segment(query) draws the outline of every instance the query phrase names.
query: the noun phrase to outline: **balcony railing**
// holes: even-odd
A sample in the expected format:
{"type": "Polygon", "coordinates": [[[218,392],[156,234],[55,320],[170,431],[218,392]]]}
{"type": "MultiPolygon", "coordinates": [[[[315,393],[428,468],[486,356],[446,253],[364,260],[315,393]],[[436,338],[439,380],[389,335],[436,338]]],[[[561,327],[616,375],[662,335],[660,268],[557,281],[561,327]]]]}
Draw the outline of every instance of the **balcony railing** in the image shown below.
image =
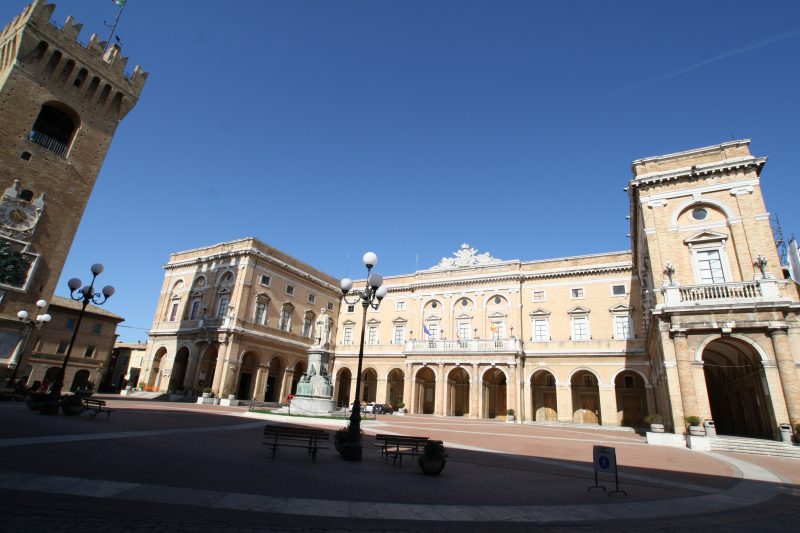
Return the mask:
{"type": "Polygon", "coordinates": [[[760,299],[762,295],[761,289],[757,281],[747,282],[706,285],[679,286],[680,296],[680,302],[697,302],[727,300],[747,300],[760,299]]]}
{"type": "Polygon", "coordinates": [[[480,339],[458,340],[413,340],[405,343],[405,352],[482,352],[486,353],[491,352],[515,352],[520,351],[520,343],[519,339],[513,338],[505,338],[501,339],[480,339]]]}
{"type": "Polygon", "coordinates": [[[62,157],[65,157],[67,152],[67,145],[64,143],[36,130],[32,130],[29,134],[29,140],[53,152],[62,157]]]}

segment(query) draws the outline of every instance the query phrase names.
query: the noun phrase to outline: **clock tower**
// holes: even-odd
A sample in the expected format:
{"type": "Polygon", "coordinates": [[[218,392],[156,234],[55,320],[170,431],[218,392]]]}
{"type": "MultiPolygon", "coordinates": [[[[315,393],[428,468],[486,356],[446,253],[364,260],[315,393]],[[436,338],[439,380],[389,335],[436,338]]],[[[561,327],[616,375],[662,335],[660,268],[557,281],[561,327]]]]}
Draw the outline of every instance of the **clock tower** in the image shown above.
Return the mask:
{"type": "Polygon", "coordinates": [[[35,0],[0,32],[0,210],[0,375],[17,356],[26,330],[17,317],[17,311],[26,310],[32,316],[39,312],[34,303],[41,298],[50,301],[96,179],[118,125],[137,103],[148,74],[138,66],[126,73],[127,58],[122,56],[120,47],[101,42],[94,33],[85,45],[77,39],[83,26],[69,16],[61,27],[50,21],[56,5],[41,0],[35,0]]]}

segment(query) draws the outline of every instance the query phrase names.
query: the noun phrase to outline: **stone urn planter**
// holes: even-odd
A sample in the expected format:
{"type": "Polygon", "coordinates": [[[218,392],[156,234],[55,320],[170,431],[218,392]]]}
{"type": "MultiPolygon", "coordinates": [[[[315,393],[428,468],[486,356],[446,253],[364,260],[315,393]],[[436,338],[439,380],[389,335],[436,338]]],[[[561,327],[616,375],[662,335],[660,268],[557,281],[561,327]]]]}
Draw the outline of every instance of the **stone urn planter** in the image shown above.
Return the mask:
{"type": "Polygon", "coordinates": [[[649,425],[651,432],[656,433],[664,433],[665,431],[664,425],[662,423],[662,417],[656,414],[654,415],[649,415],[645,417],[644,422],[649,425]]]}
{"type": "Polygon", "coordinates": [[[47,393],[31,393],[28,397],[26,402],[28,407],[33,410],[39,410],[41,404],[48,400],[49,394],[47,393]]]}
{"type": "Polygon", "coordinates": [[[66,396],[61,399],[61,409],[64,415],[69,416],[76,416],[80,414],[83,408],[82,397],[77,395],[73,395],[71,396],[66,396]]]}
{"type": "Polygon", "coordinates": [[[443,445],[443,441],[435,441],[431,440],[426,444],[422,454],[418,458],[418,462],[424,474],[428,475],[435,476],[441,473],[447,463],[448,455],[443,445]]]}
{"type": "Polygon", "coordinates": [[[220,400],[222,400],[218,397],[214,397],[216,398],[213,398],[213,405],[220,405],[220,400]]]}
{"type": "Polygon", "coordinates": [[[515,412],[512,408],[507,410],[506,418],[506,422],[510,423],[514,423],[515,421],[515,412]]]}
{"type": "Polygon", "coordinates": [[[705,429],[701,426],[689,426],[689,434],[692,436],[706,436],[706,434],[705,429]]]}

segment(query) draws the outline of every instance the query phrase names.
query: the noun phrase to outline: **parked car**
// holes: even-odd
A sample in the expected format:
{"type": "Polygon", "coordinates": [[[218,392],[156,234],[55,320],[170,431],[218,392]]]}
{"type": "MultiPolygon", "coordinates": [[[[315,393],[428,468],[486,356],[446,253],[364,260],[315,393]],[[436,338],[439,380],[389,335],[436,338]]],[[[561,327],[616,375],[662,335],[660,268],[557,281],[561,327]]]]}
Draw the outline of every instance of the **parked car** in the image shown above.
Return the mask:
{"type": "Polygon", "coordinates": [[[372,412],[376,414],[392,414],[393,410],[391,406],[387,404],[373,404],[372,408],[372,412]]]}

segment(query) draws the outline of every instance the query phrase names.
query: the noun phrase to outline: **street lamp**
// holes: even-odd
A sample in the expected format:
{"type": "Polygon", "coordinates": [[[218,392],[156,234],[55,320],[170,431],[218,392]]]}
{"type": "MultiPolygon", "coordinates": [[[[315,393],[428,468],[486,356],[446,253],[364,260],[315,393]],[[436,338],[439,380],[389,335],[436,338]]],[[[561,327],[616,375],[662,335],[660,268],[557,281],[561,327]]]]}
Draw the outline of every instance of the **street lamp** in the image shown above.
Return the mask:
{"type": "MultiPolygon", "coordinates": [[[[45,323],[50,321],[52,317],[48,314],[38,314],[35,319],[29,319],[29,313],[25,310],[21,310],[16,314],[19,320],[28,327],[25,337],[19,349],[14,352],[8,366],[12,371],[7,383],[7,387],[13,387],[20,364],[21,359],[24,355],[30,338],[34,328],[40,328],[45,323]]],[[[36,302],[36,307],[42,310],[48,306],[47,301],[41,299],[36,302]]]]}
{"type": "Polygon", "coordinates": [[[68,281],[68,285],[70,289],[70,297],[76,301],[82,301],[82,305],[68,346],[66,352],[64,360],[50,393],[50,398],[48,403],[56,405],[55,413],[51,411],[47,414],[57,414],[57,408],[60,397],[66,370],[77,334],[86,308],[90,302],[100,306],[115,293],[115,288],[109,285],[104,287],[101,292],[94,292],[94,284],[98,275],[103,272],[103,266],[98,263],[91,265],[92,279],[90,284],[81,288],[82,282],[79,278],[73,278],[68,281]]]}
{"type": "Polygon", "coordinates": [[[351,461],[361,461],[363,449],[361,439],[360,391],[361,387],[365,329],[367,313],[369,307],[377,310],[382,300],[389,291],[383,283],[383,277],[371,269],[377,264],[377,255],[372,252],[366,252],[362,259],[367,269],[368,274],[365,288],[361,291],[355,291],[351,294],[355,297],[351,302],[346,296],[352,291],[353,281],[346,277],[341,280],[340,286],[345,302],[352,305],[360,300],[363,308],[362,322],[360,342],[355,397],[350,418],[347,440],[344,445],[344,450],[342,454],[343,459],[351,461]]]}

